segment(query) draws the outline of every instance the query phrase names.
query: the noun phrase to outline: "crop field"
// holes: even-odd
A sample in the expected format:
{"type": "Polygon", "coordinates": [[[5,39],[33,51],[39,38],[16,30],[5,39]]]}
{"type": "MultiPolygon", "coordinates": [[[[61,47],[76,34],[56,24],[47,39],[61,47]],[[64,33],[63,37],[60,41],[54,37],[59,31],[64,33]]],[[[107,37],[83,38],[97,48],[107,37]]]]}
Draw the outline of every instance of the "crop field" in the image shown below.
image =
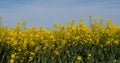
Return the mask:
{"type": "MultiPolygon", "coordinates": [[[[52,28],[44,28],[43,26],[37,27],[34,26],[32,27],[27,28],[26,25],[26,21],[21,22],[23,23],[17,22],[15,27],[7,27],[0,25],[0,63],[119,63],[120,61],[120,26],[119,26],[115,24],[111,23],[111,19],[105,20],[104,19],[104,18],[99,19],[97,18],[91,20],[93,21],[90,21],[90,25],[86,25],[83,18],[80,18],[80,22],[75,24],[74,21],[75,21],[74,19],[67,23],[63,25],[64,24],[60,24],[54,23],[53,26],[55,26],[51,29],[52,28]]],[[[93,16],[89,16],[90,18],[93,16]]]]}

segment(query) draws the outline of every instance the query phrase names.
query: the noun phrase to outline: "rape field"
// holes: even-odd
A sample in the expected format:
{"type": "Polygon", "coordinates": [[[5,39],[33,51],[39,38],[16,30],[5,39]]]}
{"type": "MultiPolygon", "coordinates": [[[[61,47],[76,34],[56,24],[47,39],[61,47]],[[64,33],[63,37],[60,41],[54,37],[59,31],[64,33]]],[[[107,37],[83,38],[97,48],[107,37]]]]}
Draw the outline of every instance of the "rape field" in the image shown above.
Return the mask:
{"type": "MultiPolygon", "coordinates": [[[[12,28],[8,27],[2,27],[4,26],[0,25],[0,63],[119,63],[120,61],[120,26],[118,26],[115,24],[111,23],[111,19],[105,20],[102,18],[98,20],[98,18],[96,18],[93,20],[92,20],[90,25],[89,26],[87,25],[83,22],[83,18],[80,18],[80,22],[76,24],[74,24],[74,20],[73,20],[65,25],[54,23],[54,25],[53,29],[47,28],[42,27],[44,26],[38,27],[40,28],[34,27],[26,28],[26,21],[22,21],[24,22],[21,24],[18,22],[15,27],[12,28]],[[104,22],[105,24],[102,23],[104,22]]],[[[89,16],[90,18],[93,16],[89,16]]]]}

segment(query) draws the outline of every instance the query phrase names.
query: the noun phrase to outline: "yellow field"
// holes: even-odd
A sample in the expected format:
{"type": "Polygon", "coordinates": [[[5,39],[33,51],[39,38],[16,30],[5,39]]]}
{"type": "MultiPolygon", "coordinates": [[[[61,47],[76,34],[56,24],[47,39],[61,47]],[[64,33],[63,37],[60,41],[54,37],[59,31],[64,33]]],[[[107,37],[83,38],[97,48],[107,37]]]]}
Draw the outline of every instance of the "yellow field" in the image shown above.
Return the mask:
{"type": "MultiPolygon", "coordinates": [[[[54,23],[54,27],[53,29],[47,28],[42,27],[42,26],[38,28],[34,27],[26,28],[26,21],[22,21],[24,22],[21,24],[18,22],[15,27],[12,28],[8,27],[3,27],[1,24],[0,27],[0,62],[3,63],[81,63],[100,63],[116,63],[120,62],[120,26],[118,26],[115,24],[111,24],[111,19],[104,21],[104,18],[101,18],[99,21],[98,18],[96,18],[91,22],[90,26],[86,25],[83,21],[83,18],[80,18],[80,22],[76,24],[74,24],[74,20],[73,20],[65,25],[54,23]],[[101,24],[104,22],[105,22],[105,24],[101,24]]],[[[90,16],[89,16],[90,18],[92,17],[90,16]]]]}

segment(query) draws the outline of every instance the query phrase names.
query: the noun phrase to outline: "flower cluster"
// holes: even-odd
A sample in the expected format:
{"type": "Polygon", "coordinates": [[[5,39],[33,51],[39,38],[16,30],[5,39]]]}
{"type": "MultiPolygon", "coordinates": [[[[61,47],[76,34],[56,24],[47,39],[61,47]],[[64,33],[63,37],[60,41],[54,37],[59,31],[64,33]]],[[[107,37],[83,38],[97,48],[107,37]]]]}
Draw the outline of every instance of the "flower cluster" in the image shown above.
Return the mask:
{"type": "MultiPolygon", "coordinates": [[[[34,27],[26,28],[26,21],[24,20],[22,24],[22,25],[18,22],[15,27],[12,28],[8,27],[2,27],[4,26],[0,25],[0,59],[1,63],[71,63],[80,63],[80,62],[84,63],[91,62],[89,63],[104,62],[102,63],[111,62],[115,62],[120,61],[120,52],[119,54],[120,48],[120,26],[118,26],[115,24],[111,24],[111,19],[106,20],[105,24],[103,24],[104,20],[104,18],[101,18],[99,22],[99,20],[96,16],[94,19],[96,21],[92,22],[94,21],[89,22],[91,23],[90,25],[86,25],[83,21],[85,19],[81,18],[80,17],[80,22],[76,24],[74,24],[74,18],[70,23],[69,21],[66,25],[54,23],[54,25],[53,29],[47,28],[42,27],[44,26],[38,27],[40,28],[34,27]]],[[[89,17],[92,18],[91,14],[89,17]]]]}

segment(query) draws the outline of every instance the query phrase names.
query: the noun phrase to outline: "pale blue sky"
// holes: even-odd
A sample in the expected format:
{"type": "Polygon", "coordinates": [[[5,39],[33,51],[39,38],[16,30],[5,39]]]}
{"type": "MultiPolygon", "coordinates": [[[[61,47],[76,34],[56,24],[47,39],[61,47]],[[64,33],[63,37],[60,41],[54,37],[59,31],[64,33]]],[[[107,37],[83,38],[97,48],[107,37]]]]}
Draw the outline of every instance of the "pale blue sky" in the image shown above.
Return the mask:
{"type": "Polygon", "coordinates": [[[113,22],[119,25],[120,25],[120,0],[0,0],[0,16],[3,16],[2,23],[4,26],[8,26],[13,27],[17,21],[27,20],[27,25],[28,27],[33,26],[39,26],[43,25],[45,27],[51,27],[55,21],[56,22],[62,24],[64,24],[71,20],[73,18],[74,18],[76,23],[78,23],[80,17],[83,17],[86,24],[89,24],[89,20],[88,15],[91,14],[95,17],[96,16],[100,17],[98,18],[104,17],[105,19],[112,18],[113,22]]]}

